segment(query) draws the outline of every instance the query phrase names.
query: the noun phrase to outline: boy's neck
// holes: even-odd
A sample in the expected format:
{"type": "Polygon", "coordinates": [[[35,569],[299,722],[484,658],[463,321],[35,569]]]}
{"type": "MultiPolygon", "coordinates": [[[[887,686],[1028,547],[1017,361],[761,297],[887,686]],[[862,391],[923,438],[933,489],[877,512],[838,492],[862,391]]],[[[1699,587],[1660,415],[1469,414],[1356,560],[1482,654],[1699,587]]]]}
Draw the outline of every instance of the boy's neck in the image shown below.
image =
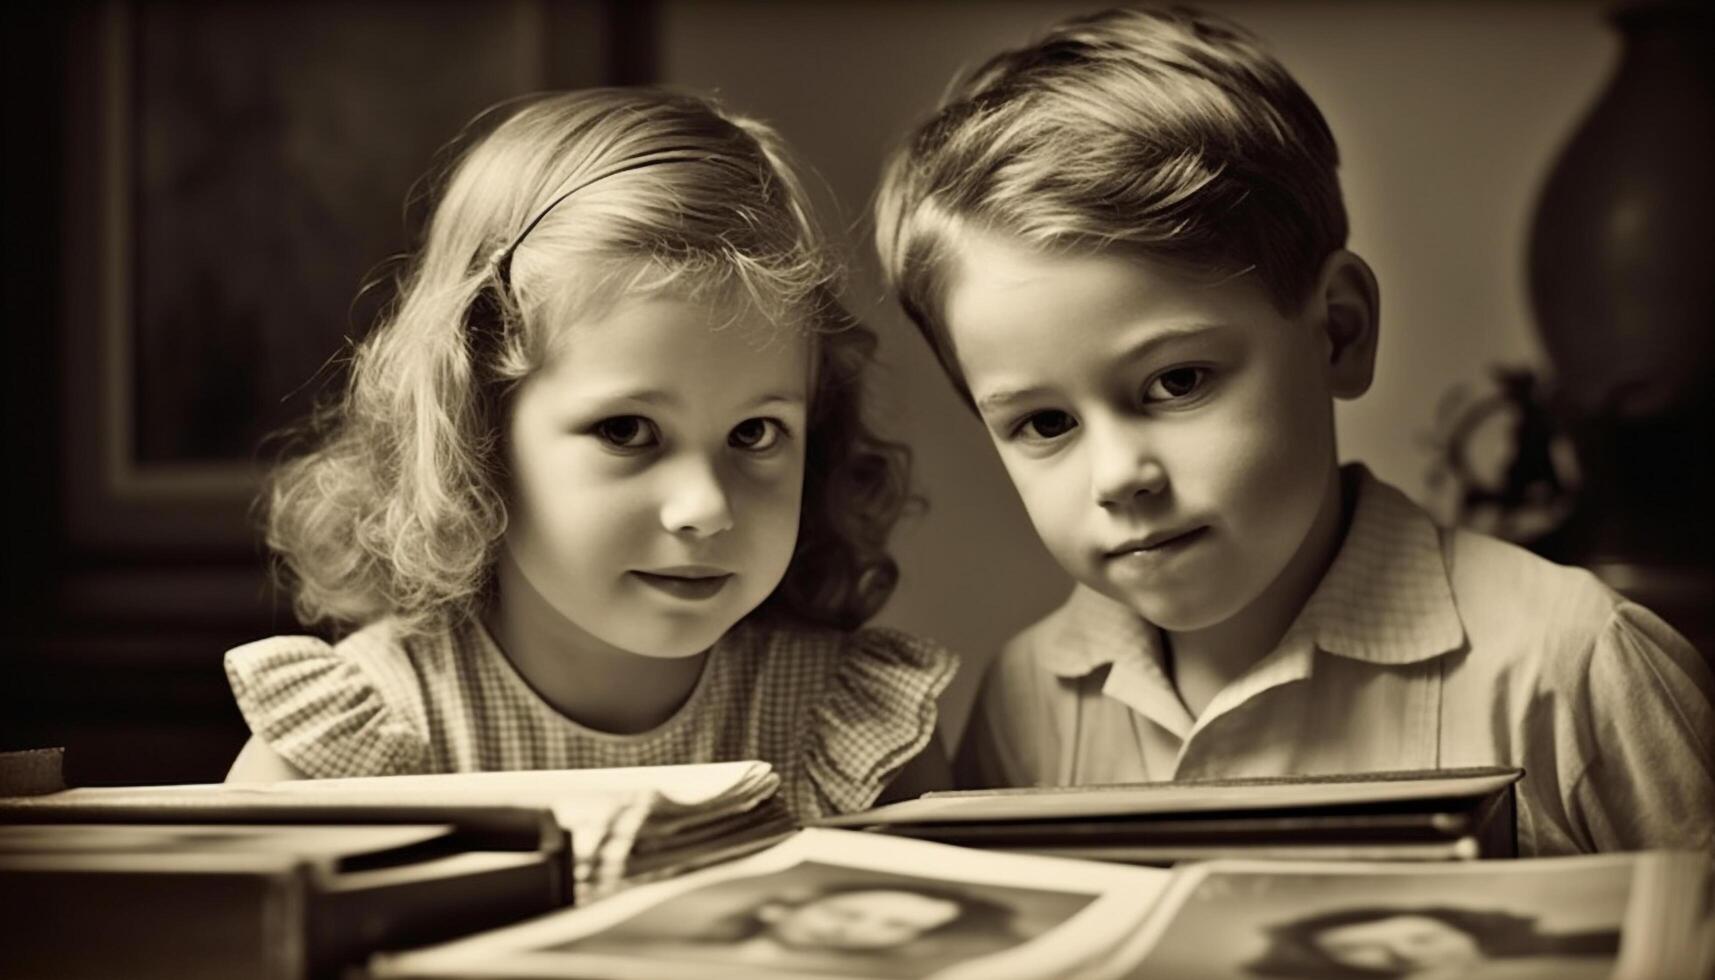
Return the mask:
{"type": "Polygon", "coordinates": [[[1216,695],[1274,649],[1322,580],[1342,544],[1355,500],[1355,488],[1348,488],[1336,468],[1308,534],[1279,576],[1247,607],[1225,621],[1197,631],[1164,632],[1170,677],[1180,698],[1193,717],[1199,717],[1216,695]]]}
{"type": "Polygon", "coordinates": [[[531,688],[560,714],[585,727],[614,734],[634,734],[650,730],[668,721],[688,699],[701,675],[708,653],[682,658],[656,658],[621,650],[603,642],[573,625],[530,584],[508,555],[499,559],[497,594],[484,613],[484,623],[506,659],[531,688]]]}

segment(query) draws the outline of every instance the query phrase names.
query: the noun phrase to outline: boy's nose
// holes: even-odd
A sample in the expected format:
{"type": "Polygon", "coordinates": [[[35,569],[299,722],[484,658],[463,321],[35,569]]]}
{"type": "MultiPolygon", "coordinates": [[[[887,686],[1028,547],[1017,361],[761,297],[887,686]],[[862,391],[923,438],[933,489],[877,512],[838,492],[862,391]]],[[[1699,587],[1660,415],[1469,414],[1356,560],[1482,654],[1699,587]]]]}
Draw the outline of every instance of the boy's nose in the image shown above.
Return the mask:
{"type": "Polygon", "coordinates": [[[1167,488],[1168,480],[1166,469],[1138,433],[1122,427],[1093,427],[1086,437],[1091,457],[1091,487],[1096,503],[1106,510],[1128,506],[1139,497],[1159,494],[1167,488]]]}
{"type": "Polygon", "coordinates": [[[1097,502],[1102,508],[1109,509],[1124,507],[1141,497],[1157,495],[1167,488],[1167,476],[1164,468],[1156,461],[1148,460],[1139,462],[1128,468],[1124,474],[1115,474],[1111,477],[1098,481],[1095,487],[1097,502]]]}
{"type": "Polygon", "coordinates": [[[674,534],[687,534],[697,537],[708,537],[732,529],[734,522],[730,499],[716,468],[708,460],[694,459],[663,473],[664,488],[660,511],[662,527],[674,534]]]}

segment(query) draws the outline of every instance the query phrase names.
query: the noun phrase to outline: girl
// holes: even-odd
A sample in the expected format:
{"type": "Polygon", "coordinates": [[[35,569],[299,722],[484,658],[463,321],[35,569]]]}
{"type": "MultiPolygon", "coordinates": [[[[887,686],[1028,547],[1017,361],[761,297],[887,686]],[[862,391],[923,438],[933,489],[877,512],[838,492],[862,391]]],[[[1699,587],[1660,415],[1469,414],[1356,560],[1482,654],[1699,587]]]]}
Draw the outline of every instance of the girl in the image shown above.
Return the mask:
{"type": "Polygon", "coordinates": [[[875,339],[833,300],[833,272],[800,184],[772,131],[692,97],[640,90],[596,90],[543,97],[506,118],[456,164],[394,312],[357,351],[346,397],[311,423],[315,449],[278,469],[269,494],[268,539],[293,583],[300,619],[356,629],[334,647],[310,637],[274,637],[229,652],[225,669],[252,735],[227,776],[231,781],[507,769],[631,766],[763,758],[780,772],[788,802],[801,820],[870,806],[892,780],[901,794],[940,782],[935,700],[955,668],[944,648],[891,630],[856,628],[883,605],[897,577],[884,543],[907,498],[907,451],[870,433],[860,415],[861,376],[875,339]]]}

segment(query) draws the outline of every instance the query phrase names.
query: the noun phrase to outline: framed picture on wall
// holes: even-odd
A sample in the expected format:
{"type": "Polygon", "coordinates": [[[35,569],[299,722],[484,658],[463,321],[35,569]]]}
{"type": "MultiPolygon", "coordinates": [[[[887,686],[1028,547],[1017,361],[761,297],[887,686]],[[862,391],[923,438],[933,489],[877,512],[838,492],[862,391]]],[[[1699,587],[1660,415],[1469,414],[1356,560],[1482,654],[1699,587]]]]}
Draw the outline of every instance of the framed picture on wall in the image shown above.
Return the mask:
{"type": "Polygon", "coordinates": [[[267,438],[299,420],[344,383],[344,359],[388,303],[400,260],[414,245],[439,173],[449,161],[461,131],[483,110],[543,89],[622,81],[637,73],[637,15],[621,3],[366,0],[306,2],[114,2],[91,10],[77,36],[69,138],[66,308],[68,327],[66,506],[70,544],[85,553],[200,556],[260,554],[251,507],[267,463],[277,452],[267,438]]]}

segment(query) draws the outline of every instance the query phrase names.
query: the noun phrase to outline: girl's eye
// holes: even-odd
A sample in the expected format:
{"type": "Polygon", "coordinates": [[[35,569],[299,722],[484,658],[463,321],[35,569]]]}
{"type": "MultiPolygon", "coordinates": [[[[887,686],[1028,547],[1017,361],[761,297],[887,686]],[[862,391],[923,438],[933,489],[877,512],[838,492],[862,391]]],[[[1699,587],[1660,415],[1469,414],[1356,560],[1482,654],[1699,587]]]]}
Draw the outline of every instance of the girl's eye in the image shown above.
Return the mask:
{"type": "Polygon", "coordinates": [[[775,419],[753,418],[741,422],[730,431],[728,442],[732,447],[754,452],[762,452],[774,448],[783,436],[784,432],[783,425],[775,419]]]}
{"type": "Polygon", "coordinates": [[[592,430],[598,439],[612,448],[627,450],[639,450],[655,445],[658,441],[652,424],[646,418],[630,415],[607,418],[596,423],[592,430]]]}
{"type": "Polygon", "coordinates": [[[1145,389],[1143,398],[1147,402],[1171,401],[1184,398],[1194,393],[1203,387],[1210,373],[1209,368],[1199,367],[1177,367],[1159,374],[1149,382],[1145,389]]]}
{"type": "Polygon", "coordinates": [[[1068,413],[1057,410],[1048,410],[1035,413],[1024,419],[1017,427],[1016,434],[1029,440],[1038,441],[1049,441],[1059,438],[1077,427],[1077,421],[1068,413]]]}

